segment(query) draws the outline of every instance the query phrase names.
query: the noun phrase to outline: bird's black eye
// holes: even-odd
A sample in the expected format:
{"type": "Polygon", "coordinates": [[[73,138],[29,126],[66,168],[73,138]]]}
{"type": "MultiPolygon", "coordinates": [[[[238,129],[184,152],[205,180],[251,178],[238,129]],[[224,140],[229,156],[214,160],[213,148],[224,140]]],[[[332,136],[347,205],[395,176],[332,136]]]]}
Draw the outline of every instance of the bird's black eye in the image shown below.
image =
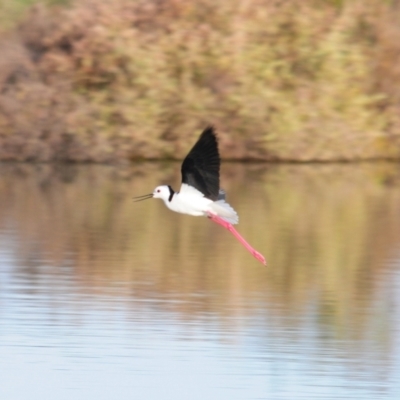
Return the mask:
{"type": "Polygon", "coordinates": [[[160,190],[160,189],[158,189],[157,191],[159,194],[160,190]]]}

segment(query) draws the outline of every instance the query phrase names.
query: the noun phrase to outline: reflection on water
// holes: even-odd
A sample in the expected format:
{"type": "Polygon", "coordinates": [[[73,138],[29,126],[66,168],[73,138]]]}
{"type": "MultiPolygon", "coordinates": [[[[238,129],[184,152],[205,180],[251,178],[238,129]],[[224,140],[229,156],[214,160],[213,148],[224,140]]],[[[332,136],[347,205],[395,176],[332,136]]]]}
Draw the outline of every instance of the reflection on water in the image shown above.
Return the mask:
{"type": "Polygon", "coordinates": [[[146,163],[128,167],[24,165],[5,164],[0,166],[0,361],[1,399],[8,399],[206,399],[400,399],[400,168],[395,164],[358,165],[280,166],[224,164],[222,180],[230,202],[240,214],[239,230],[268,260],[268,268],[259,264],[223,229],[205,219],[179,215],[167,210],[160,200],[134,204],[131,197],[147,193],[160,183],[172,183],[178,190],[179,164],[146,163]]]}

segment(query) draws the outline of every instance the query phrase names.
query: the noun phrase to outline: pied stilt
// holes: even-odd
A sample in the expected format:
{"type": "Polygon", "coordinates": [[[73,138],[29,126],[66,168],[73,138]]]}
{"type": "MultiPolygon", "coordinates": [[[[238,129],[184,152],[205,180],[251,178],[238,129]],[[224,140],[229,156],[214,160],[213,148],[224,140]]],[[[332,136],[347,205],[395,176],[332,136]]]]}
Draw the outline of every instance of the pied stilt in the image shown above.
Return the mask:
{"type": "Polygon", "coordinates": [[[220,189],[219,182],[220,158],[217,139],[213,127],[209,127],[204,130],[196,143],[183,161],[181,168],[182,182],[180,192],[175,192],[170,185],[157,186],[152,193],[134,198],[135,201],[140,201],[152,198],[160,198],[170,210],[177,212],[194,216],[206,216],[212,221],[222,226],[231,232],[257,260],[266,265],[266,261],[262,254],[256,251],[236,230],[232,225],[238,223],[238,216],[236,212],[225,200],[225,192],[220,189]]]}

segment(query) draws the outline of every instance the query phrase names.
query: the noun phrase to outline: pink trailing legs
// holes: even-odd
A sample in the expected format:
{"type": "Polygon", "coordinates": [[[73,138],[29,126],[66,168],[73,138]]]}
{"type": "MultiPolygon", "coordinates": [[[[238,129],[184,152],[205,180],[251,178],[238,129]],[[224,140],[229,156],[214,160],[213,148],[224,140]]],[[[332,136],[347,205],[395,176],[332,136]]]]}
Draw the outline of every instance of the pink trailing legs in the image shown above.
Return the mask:
{"type": "Polygon", "coordinates": [[[232,233],[247,250],[259,261],[265,265],[266,265],[266,261],[263,255],[254,249],[237,231],[233,226],[232,224],[224,220],[220,217],[216,215],[209,213],[207,213],[208,218],[209,218],[214,222],[220,225],[232,233]]]}

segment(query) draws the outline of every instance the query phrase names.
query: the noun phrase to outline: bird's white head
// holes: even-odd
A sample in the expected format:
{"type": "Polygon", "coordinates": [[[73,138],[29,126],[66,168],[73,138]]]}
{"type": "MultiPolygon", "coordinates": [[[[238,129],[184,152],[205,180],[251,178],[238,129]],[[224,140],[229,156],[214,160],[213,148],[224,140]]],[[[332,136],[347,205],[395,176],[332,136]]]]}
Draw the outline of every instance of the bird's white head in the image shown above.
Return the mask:
{"type": "Polygon", "coordinates": [[[152,198],[158,198],[162,199],[166,203],[172,199],[174,192],[171,186],[164,185],[160,186],[159,186],[154,189],[153,193],[137,197],[134,198],[134,201],[140,201],[152,198]]]}
{"type": "Polygon", "coordinates": [[[153,192],[153,198],[160,198],[165,201],[167,201],[171,195],[172,194],[174,193],[170,186],[164,185],[163,185],[155,188],[153,192]]]}

